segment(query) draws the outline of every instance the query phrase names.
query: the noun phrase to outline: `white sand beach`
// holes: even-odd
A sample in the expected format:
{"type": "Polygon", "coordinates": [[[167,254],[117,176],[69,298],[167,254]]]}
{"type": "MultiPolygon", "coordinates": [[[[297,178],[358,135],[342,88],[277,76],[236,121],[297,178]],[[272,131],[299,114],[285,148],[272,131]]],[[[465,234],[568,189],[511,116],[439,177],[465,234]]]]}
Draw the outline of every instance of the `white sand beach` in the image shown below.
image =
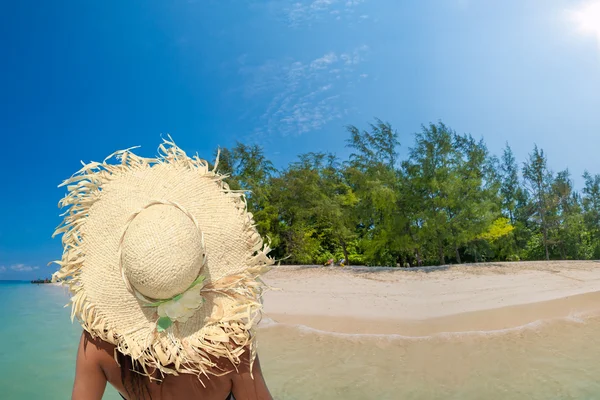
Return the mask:
{"type": "Polygon", "coordinates": [[[537,320],[564,317],[600,311],[600,262],[554,261],[544,262],[493,263],[411,269],[289,266],[277,267],[263,277],[266,283],[280,290],[266,292],[264,300],[265,316],[279,323],[307,326],[329,332],[416,335],[426,335],[439,332],[448,332],[503,329],[523,325],[537,320]]]}
{"type": "MultiPolygon", "coordinates": [[[[264,276],[265,282],[282,290],[266,292],[264,302],[266,314],[258,336],[261,363],[274,398],[287,400],[322,399],[362,400],[367,399],[519,399],[528,400],[597,398],[600,392],[598,359],[600,352],[600,262],[522,262],[455,266],[406,270],[375,268],[278,267],[264,276]],[[319,331],[346,333],[342,335],[323,333],[319,331]],[[280,324],[268,324],[270,318],[280,324]]],[[[32,349],[37,355],[46,353],[44,371],[57,363],[70,371],[79,332],[77,325],[68,324],[68,311],[61,307],[66,301],[66,292],[21,284],[10,297],[18,296],[18,289],[34,295],[25,310],[37,313],[35,319],[28,314],[14,325],[8,325],[7,336],[27,335],[27,343],[40,344],[32,349]],[[45,325],[43,330],[26,327],[41,320],[45,325]],[[48,334],[54,339],[60,346],[49,346],[48,334]],[[50,301],[52,307],[38,307],[50,301]]],[[[55,392],[68,388],[72,381],[48,379],[48,385],[55,383],[55,392]]],[[[14,353],[13,363],[23,359],[21,353],[14,353]]],[[[118,398],[114,391],[104,398],[118,398]]],[[[22,385],[14,385],[13,390],[24,390],[22,385]]]]}

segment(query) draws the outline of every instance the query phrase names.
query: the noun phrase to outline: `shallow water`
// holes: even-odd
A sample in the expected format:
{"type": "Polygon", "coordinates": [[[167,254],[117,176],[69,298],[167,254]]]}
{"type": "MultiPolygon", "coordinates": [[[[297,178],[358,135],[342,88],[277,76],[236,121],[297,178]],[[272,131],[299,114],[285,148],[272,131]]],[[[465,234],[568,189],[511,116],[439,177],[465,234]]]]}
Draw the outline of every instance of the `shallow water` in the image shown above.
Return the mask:
{"type": "MultiPolygon", "coordinates": [[[[414,339],[390,336],[331,335],[300,327],[269,325],[259,330],[259,353],[268,385],[276,399],[378,399],[493,399],[600,399],[600,317],[589,317],[548,321],[531,324],[524,328],[492,333],[479,332],[414,339]]],[[[62,308],[67,299],[63,289],[46,285],[14,284],[2,283],[0,287],[0,300],[4,306],[0,310],[0,339],[3,345],[0,349],[0,399],[69,399],[74,373],[74,361],[80,328],[69,321],[69,309],[62,308]]],[[[119,399],[115,391],[110,387],[104,399],[119,399]]]]}
{"type": "Polygon", "coordinates": [[[575,319],[532,324],[523,329],[488,334],[475,332],[463,335],[446,335],[417,339],[329,335],[274,326],[261,332],[261,352],[266,376],[277,394],[286,399],[326,398],[331,399],[584,399],[600,399],[600,318],[579,321],[575,319]],[[280,338],[288,338],[285,343],[280,338]]]}

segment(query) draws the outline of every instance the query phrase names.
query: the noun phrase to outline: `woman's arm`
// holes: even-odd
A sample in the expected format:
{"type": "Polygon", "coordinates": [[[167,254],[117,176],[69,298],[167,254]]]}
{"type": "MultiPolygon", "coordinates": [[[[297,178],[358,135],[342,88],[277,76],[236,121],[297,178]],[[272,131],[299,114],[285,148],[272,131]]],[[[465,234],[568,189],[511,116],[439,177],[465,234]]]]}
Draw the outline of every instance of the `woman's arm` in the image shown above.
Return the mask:
{"type": "Polygon", "coordinates": [[[100,365],[100,352],[94,344],[94,341],[85,330],[82,334],[77,355],[75,381],[72,394],[72,400],[101,400],[105,390],[107,381],[106,377],[100,365]]]}
{"type": "Polygon", "coordinates": [[[272,397],[266,385],[262,372],[258,356],[257,356],[253,364],[252,373],[252,377],[250,373],[249,360],[245,360],[239,368],[239,372],[234,374],[232,379],[233,383],[232,390],[234,396],[236,400],[272,400],[272,397]]]}

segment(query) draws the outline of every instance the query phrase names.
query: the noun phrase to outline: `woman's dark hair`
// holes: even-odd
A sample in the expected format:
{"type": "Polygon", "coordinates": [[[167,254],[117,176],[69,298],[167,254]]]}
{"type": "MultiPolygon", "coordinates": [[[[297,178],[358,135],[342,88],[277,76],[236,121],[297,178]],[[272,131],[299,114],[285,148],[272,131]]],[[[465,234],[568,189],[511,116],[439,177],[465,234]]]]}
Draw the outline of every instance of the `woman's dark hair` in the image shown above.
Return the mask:
{"type": "Polygon", "coordinates": [[[137,360],[133,360],[130,355],[125,355],[118,351],[117,352],[117,360],[120,367],[121,376],[121,380],[128,396],[129,397],[136,400],[144,400],[148,399],[151,400],[152,398],[148,384],[149,380],[146,376],[142,375],[144,372],[142,366],[137,360]]]}

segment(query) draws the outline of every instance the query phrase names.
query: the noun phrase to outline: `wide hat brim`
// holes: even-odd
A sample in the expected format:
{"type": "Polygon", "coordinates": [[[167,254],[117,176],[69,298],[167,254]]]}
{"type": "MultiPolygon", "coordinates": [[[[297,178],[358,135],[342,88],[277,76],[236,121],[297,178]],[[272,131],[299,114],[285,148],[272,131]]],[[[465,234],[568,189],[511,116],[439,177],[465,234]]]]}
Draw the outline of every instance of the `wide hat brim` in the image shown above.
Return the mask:
{"type": "Polygon", "coordinates": [[[269,249],[256,230],[252,216],[247,210],[243,193],[229,190],[222,177],[203,160],[189,157],[170,140],[159,147],[160,156],[151,159],[140,157],[127,150],[116,152],[101,163],[89,163],[63,184],[68,186],[68,193],[58,206],[68,208],[63,222],[54,235],[62,233],[63,253],[55,278],[63,280],[71,291],[72,314],[91,335],[115,344],[120,352],[140,362],[143,368],[159,369],[164,374],[190,373],[201,374],[225,372],[214,370],[215,358],[226,357],[236,365],[244,351],[250,351],[253,360],[255,351],[254,329],[262,309],[261,296],[265,286],[258,277],[273,262],[267,255],[269,249]],[[163,331],[157,330],[157,307],[149,307],[126,287],[119,264],[119,246],[123,230],[131,215],[155,201],[177,204],[193,215],[202,231],[207,258],[202,273],[205,279],[202,295],[204,302],[188,321],[175,323],[163,331]],[[114,158],[121,161],[117,164],[108,162],[114,158]]]}

